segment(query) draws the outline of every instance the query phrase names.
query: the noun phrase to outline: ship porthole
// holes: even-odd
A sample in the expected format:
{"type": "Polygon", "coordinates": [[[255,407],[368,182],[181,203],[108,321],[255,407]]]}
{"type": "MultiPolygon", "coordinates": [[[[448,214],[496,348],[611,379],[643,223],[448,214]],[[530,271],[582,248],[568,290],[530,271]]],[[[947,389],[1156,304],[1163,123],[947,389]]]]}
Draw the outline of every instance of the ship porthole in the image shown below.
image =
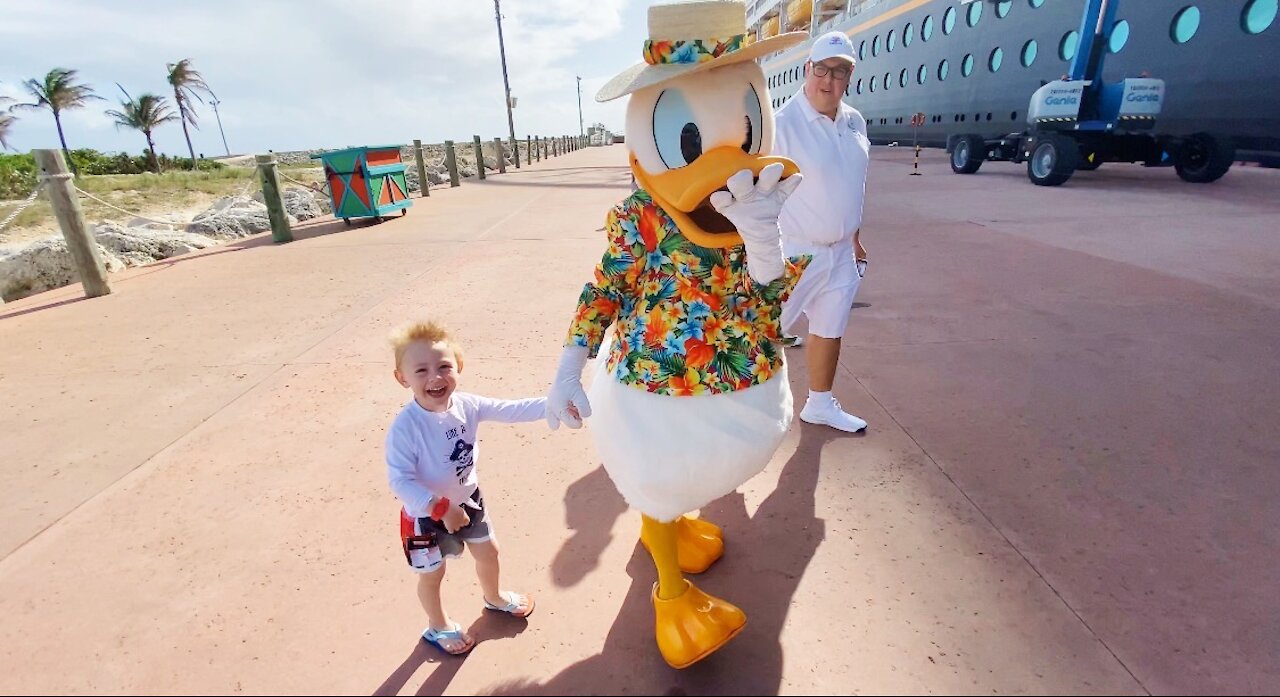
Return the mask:
{"type": "Polygon", "coordinates": [[[1194,6],[1188,6],[1181,9],[1174,17],[1170,32],[1172,40],[1178,44],[1183,44],[1190,40],[1196,33],[1200,24],[1200,10],[1194,6]]]}
{"type": "Polygon", "coordinates": [[[1074,29],[1065,34],[1059,43],[1059,55],[1062,60],[1069,61],[1073,59],[1077,50],[1079,41],[1079,35],[1074,29]]]}
{"type": "Polygon", "coordinates": [[[1024,67],[1030,67],[1034,62],[1038,52],[1038,45],[1035,39],[1027,41],[1023,46],[1021,52],[1021,62],[1024,67]]]}
{"type": "Polygon", "coordinates": [[[909,73],[908,69],[904,68],[900,71],[899,80],[900,87],[904,88],[908,85],[909,81],[909,73]]]}
{"type": "Polygon", "coordinates": [[[863,90],[863,80],[858,78],[856,85],[856,94],[862,94],[863,90]]]}
{"type": "Polygon", "coordinates": [[[1012,0],[1000,0],[996,5],[996,14],[998,18],[1002,18],[1006,17],[1010,10],[1012,5],[1012,0]]]}
{"type": "Polygon", "coordinates": [[[917,74],[917,84],[923,85],[926,79],[928,71],[926,65],[920,65],[917,74]]]}
{"type": "Polygon", "coordinates": [[[943,21],[943,31],[945,35],[949,35],[954,30],[956,19],[956,11],[954,7],[948,7],[944,14],[943,21]]]}
{"type": "Polygon", "coordinates": [[[1278,5],[1277,0],[1250,0],[1246,5],[1242,14],[1242,27],[1245,32],[1251,34],[1258,34],[1270,27],[1276,18],[1278,5]]]}
{"type": "Polygon", "coordinates": [[[947,77],[949,73],[949,63],[945,58],[938,64],[938,77],[939,81],[944,81],[947,77]]]}
{"type": "Polygon", "coordinates": [[[892,52],[896,47],[896,30],[890,30],[887,36],[886,42],[886,46],[887,52],[892,52]]]}
{"type": "Polygon", "coordinates": [[[887,72],[884,75],[882,84],[886,90],[890,89],[892,84],[892,78],[891,73],[887,72]]]}
{"type": "Polygon", "coordinates": [[[988,62],[990,71],[993,73],[997,72],[1001,68],[1003,57],[1003,52],[1001,48],[997,47],[990,53],[988,62]]]}
{"type": "Polygon", "coordinates": [[[880,52],[881,48],[881,37],[878,35],[874,37],[872,47],[872,56],[878,56],[880,52]]]}
{"type": "Polygon", "coordinates": [[[1108,46],[1111,53],[1116,54],[1120,52],[1126,44],[1130,34],[1130,28],[1127,20],[1120,20],[1113,25],[1109,40],[1108,46]]]}
{"type": "Polygon", "coordinates": [[[932,16],[928,14],[922,22],[921,33],[922,40],[927,41],[932,37],[934,24],[932,16]]]}
{"type": "Polygon", "coordinates": [[[962,61],[961,71],[963,76],[965,77],[969,76],[972,72],[974,61],[972,54],[966,54],[962,61]]]}
{"type": "Polygon", "coordinates": [[[1044,0],[1029,0],[1029,4],[1033,9],[1038,8],[1043,5],[1044,0]]]}
{"type": "Polygon", "coordinates": [[[910,45],[914,38],[914,27],[909,21],[903,28],[902,36],[903,46],[906,47],[910,45]]]}
{"type": "Polygon", "coordinates": [[[860,43],[858,53],[858,59],[861,60],[865,59],[866,53],[866,41],[862,40],[860,43]]]}
{"type": "Polygon", "coordinates": [[[979,2],[974,2],[969,4],[969,7],[967,13],[967,22],[968,26],[973,27],[977,26],[981,18],[983,10],[983,3],[979,2]]]}

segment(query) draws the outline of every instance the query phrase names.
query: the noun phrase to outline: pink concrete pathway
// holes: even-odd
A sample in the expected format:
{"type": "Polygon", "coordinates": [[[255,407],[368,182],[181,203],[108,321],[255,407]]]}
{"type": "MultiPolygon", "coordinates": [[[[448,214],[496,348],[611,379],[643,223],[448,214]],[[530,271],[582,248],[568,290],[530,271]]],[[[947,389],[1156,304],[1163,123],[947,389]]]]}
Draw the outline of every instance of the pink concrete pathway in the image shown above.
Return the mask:
{"type": "MultiPolygon", "coordinates": [[[[908,177],[910,152],[881,148],[872,169],[866,229],[872,260],[837,383],[838,398],[873,424],[865,437],[797,424],[765,474],[703,513],[725,526],[730,551],[699,583],[747,609],[748,629],[721,653],[683,673],[665,668],[653,645],[648,593],[655,574],[636,538],[638,520],[613,491],[584,432],[548,432],[541,424],[485,427],[481,476],[500,531],[507,585],[539,596],[530,623],[483,615],[469,561],[452,565],[445,600],[482,641],[467,659],[444,659],[416,639],[424,623],[396,541],[396,504],[385,484],[381,438],[406,395],[392,379],[385,334],[401,320],[430,315],[454,324],[467,346],[467,388],[508,398],[544,392],[576,295],[602,250],[603,214],[629,190],[622,147],[584,150],[418,201],[407,217],[351,230],[332,220],[300,227],[295,243],[275,247],[267,236],[113,276],[113,295],[85,301],[75,286],[0,307],[0,692],[469,694],[1124,693],[1273,693],[1280,689],[1280,611],[1278,382],[1280,333],[1280,172],[1240,168],[1212,186],[1181,185],[1171,171],[1108,165],[1055,190],[1031,186],[1016,166],[991,164],[970,178],[950,174],[940,153],[926,153],[923,177],[908,177]]],[[[791,353],[794,379],[804,376],[803,354],[791,353]]]]}

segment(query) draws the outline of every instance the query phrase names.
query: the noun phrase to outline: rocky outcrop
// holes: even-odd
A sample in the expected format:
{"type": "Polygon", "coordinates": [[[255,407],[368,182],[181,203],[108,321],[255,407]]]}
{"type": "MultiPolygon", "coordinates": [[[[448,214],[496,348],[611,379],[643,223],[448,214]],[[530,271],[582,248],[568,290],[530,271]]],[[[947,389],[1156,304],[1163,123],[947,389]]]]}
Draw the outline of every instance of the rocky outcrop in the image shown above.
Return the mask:
{"type": "MultiPolygon", "coordinates": [[[[266,206],[260,201],[244,195],[221,199],[189,223],[176,222],[172,224],[136,218],[125,224],[107,220],[95,226],[93,232],[108,271],[113,272],[177,256],[270,230],[266,206]]],[[[0,298],[9,301],[79,281],[74,262],[63,239],[58,236],[50,236],[20,247],[0,247],[0,298]]],[[[329,211],[328,197],[300,187],[290,187],[283,190],[282,197],[291,223],[326,215],[329,211]]]]}
{"type": "Polygon", "coordinates": [[[153,224],[146,227],[125,227],[113,222],[105,222],[95,227],[94,234],[100,246],[111,253],[128,266],[138,266],[213,246],[215,242],[206,236],[159,226],[153,224]]]}
{"type": "MultiPolygon", "coordinates": [[[[186,226],[186,231],[221,240],[235,239],[270,230],[270,223],[266,206],[262,202],[246,196],[236,196],[217,200],[211,208],[196,216],[194,220],[186,226]]],[[[297,219],[290,216],[290,223],[296,223],[297,219]]]]}
{"type": "MultiPolygon", "coordinates": [[[[79,280],[73,259],[64,240],[57,237],[49,237],[37,241],[18,249],[0,250],[0,298],[10,301],[36,293],[70,284],[79,280]]],[[[115,254],[99,245],[99,251],[109,272],[125,269],[128,265],[115,254]]]]}

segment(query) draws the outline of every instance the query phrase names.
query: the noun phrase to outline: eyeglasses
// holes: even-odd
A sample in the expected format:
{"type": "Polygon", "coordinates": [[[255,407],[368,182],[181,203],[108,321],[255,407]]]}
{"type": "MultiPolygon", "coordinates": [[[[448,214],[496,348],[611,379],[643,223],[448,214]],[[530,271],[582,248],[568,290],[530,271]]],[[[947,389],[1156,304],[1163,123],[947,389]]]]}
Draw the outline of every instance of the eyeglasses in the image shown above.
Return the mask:
{"type": "Polygon", "coordinates": [[[842,81],[848,79],[852,72],[852,67],[832,67],[819,63],[813,63],[811,66],[812,72],[815,77],[821,78],[830,75],[835,81],[842,81]]]}

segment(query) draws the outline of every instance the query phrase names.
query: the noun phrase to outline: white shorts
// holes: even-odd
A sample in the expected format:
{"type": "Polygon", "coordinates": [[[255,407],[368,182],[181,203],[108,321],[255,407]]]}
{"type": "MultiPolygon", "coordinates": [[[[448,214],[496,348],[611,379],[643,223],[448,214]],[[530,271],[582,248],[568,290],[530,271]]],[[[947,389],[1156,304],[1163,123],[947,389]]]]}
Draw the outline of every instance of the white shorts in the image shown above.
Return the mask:
{"type": "Polygon", "coordinates": [[[784,241],[784,254],[788,257],[811,255],[813,259],[803,274],[782,310],[781,325],[783,331],[787,333],[803,313],[808,317],[810,333],[819,337],[837,339],[843,337],[860,283],[853,254],[852,240],[825,247],[796,241],[784,241]]]}

